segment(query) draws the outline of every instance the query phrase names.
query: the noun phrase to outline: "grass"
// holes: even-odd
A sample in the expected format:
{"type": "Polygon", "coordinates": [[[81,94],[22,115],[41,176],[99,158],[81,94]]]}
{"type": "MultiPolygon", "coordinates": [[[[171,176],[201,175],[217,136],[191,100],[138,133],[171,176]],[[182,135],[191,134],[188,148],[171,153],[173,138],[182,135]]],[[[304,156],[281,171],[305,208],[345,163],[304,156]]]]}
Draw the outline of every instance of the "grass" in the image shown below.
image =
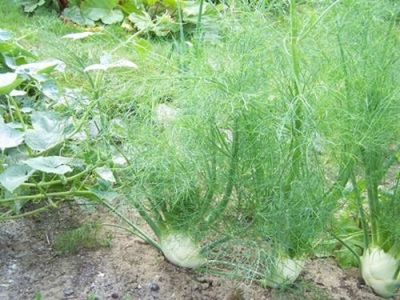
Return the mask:
{"type": "Polygon", "coordinates": [[[151,79],[151,72],[155,77],[167,68],[165,56],[172,50],[171,44],[160,42],[150,43],[140,39],[127,39],[127,34],[118,26],[110,26],[99,29],[98,35],[84,40],[72,41],[60,39],[64,34],[85,31],[86,29],[63,21],[53,12],[42,9],[28,18],[16,4],[4,1],[0,6],[0,12],[7,17],[0,19],[0,28],[6,28],[13,32],[23,46],[34,50],[40,58],[56,58],[65,62],[67,66],[65,76],[59,79],[61,85],[68,87],[79,87],[88,92],[94,92],[83,69],[87,66],[99,62],[101,57],[106,54],[111,54],[114,59],[122,57],[132,60],[140,66],[138,73],[120,71],[121,76],[117,78],[111,76],[105,78],[106,82],[102,82],[103,86],[104,97],[110,106],[114,105],[117,107],[106,110],[116,109],[119,113],[123,111],[131,111],[137,109],[137,100],[144,101],[149,98],[157,98],[161,100],[167,97],[162,90],[162,85],[158,90],[158,86],[153,84],[157,79],[151,79]]]}
{"type": "Polygon", "coordinates": [[[100,232],[102,225],[94,223],[86,223],[76,228],[66,230],[55,237],[53,244],[54,249],[64,254],[75,253],[82,248],[87,249],[96,249],[100,247],[110,246],[111,241],[110,237],[103,237],[100,232]]]}
{"type": "MultiPolygon", "coordinates": [[[[316,242],[330,230],[328,226],[347,182],[352,181],[354,187],[367,188],[369,198],[379,198],[377,188],[382,179],[387,155],[397,155],[397,150],[391,150],[398,139],[398,65],[396,43],[399,37],[398,24],[391,16],[399,10],[388,1],[342,1],[329,3],[291,0],[288,7],[277,6],[274,0],[269,8],[275,8],[275,14],[270,14],[258,4],[258,9],[251,9],[239,3],[233,16],[226,16],[221,25],[220,40],[211,42],[191,39],[192,45],[176,51],[171,40],[153,41],[129,36],[117,26],[106,27],[97,34],[84,40],[73,41],[61,39],[64,34],[84,30],[71,24],[65,24],[52,13],[43,9],[27,19],[13,3],[0,2],[0,28],[11,29],[26,48],[34,48],[41,58],[52,57],[64,60],[68,70],[57,79],[61,86],[81,89],[96,105],[90,119],[100,118],[101,135],[87,143],[83,152],[102,152],[103,157],[111,156],[113,150],[122,153],[130,162],[129,166],[115,171],[126,198],[124,203],[140,211],[150,224],[163,223],[180,230],[186,229],[199,241],[205,243],[219,235],[230,242],[218,246],[207,254],[217,267],[221,265],[243,280],[255,282],[271,275],[271,261],[278,258],[303,259],[312,254],[316,242]],[[137,70],[115,70],[95,74],[84,72],[84,68],[99,61],[104,54],[131,60],[139,66],[137,70]],[[161,103],[180,112],[174,122],[158,122],[154,111],[161,103]],[[224,263],[232,258],[236,265],[224,263]],[[241,246],[248,251],[236,252],[241,246]]],[[[65,239],[81,242],[81,236],[91,235],[91,230],[72,231],[65,239]]],[[[365,202],[360,192],[352,201],[365,202]]],[[[379,239],[374,225],[372,241],[379,239]]],[[[156,235],[166,228],[153,227],[156,235]]],[[[375,211],[372,204],[366,214],[375,211]]],[[[365,224],[369,221],[358,215],[365,224]]]]}

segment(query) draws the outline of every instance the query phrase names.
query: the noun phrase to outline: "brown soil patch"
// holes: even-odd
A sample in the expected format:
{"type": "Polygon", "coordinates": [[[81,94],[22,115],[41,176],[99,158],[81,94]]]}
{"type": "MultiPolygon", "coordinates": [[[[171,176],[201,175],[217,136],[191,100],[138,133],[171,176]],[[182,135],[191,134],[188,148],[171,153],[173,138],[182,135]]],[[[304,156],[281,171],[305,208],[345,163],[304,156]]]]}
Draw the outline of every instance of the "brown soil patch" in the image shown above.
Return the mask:
{"type": "MultiPolygon", "coordinates": [[[[45,213],[34,218],[3,222],[0,228],[0,300],[35,299],[35,294],[40,292],[43,300],[95,300],[118,299],[122,300],[141,299],[205,300],[210,299],[232,300],[251,299],[257,300],[270,299],[300,299],[371,300],[381,299],[372,293],[370,289],[363,284],[356,269],[341,270],[332,259],[317,259],[309,261],[298,285],[283,291],[264,289],[256,285],[247,286],[242,283],[227,279],[176,267],[167,262],[162,255],[139,239],[119,229],[107,227],[107,234],[112,234],[113,238],[110,246],[93,249],[81,249],[75,253],[62,255],[51,246],[55,236],[73,224],[91,215],[79,213],[66,207],[59,210],[45,213]]],[[[110,219],[107,213],[95,213],[95,218],[110,219]]]]}

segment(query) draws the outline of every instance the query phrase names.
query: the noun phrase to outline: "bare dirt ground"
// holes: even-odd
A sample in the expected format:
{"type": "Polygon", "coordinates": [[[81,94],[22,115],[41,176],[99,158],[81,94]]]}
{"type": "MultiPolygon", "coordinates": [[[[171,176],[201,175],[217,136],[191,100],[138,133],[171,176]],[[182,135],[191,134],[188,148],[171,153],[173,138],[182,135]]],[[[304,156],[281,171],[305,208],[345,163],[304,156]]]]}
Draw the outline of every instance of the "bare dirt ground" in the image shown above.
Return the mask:
{"type": "MultiPolygon", "coordinates": [[[[27,300],[32,299],[55,300],[94,300],[119,299],[123,300],[142,299],[204,300],[209,299],[234,300],[249,299],[259,300],[268,299],[295,299],[374,300],[381,299],[372,293],[370,289],[363,284],[356,269],[340,270],[332,259],[315,259],[309,261],[297,285],[284,291],[264,289],[256,285],[246,286],[242,283],[227,279],[176,267],[167,262],[162,255],[139,239],[119,229],[110,227],[106,229],[113,237],[109,247],[98,247],[94,249],[81,249],[71,254],[62,254],[54,249],[52,245],[55,236],[76,222],[80,222],[89,215],[83,216],[66,207],[59,210],[48,212],[36,217],[4,222],[0,225],[0,300],[27,300]],[[39,291],[42,298],[34,298],[39,291]]],[[[96,212],[95,217],[102,221],[110,218],[107,214],[96,212]]]]}

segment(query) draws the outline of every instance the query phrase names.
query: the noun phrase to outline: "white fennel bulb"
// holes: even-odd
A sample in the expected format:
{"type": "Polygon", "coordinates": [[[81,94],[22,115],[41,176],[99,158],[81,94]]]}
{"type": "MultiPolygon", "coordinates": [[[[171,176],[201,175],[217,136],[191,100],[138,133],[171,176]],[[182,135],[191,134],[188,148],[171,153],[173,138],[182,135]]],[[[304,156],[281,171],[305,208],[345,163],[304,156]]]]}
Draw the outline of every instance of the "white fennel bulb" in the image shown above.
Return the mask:
{"type": "Polygon", "coordinates": [[[398,274],[396,274],[400,263],[400,260],[396,259],[393,255],[386,253],[382,249],[375,247],[366,250],[364,254],[361,258],[361,266],[362,276],[365,282],[379,295],[386,298],[391,297],[395,295],[396,291],[400,286],[400,279],[398,274]]]}
{"type": "Polygon", "coordinates": [[[266,286],[270,287],[275,288],[281,287],[292,283],[298,278],[304,267],[305,262],[301,260],[297,260],[288,258],[282,259],[277,259],[269,271],[268,278],[264,279],[261,283],[266,286]]]}
{"type": "Polygon", "coordinates": [[[206,259],[199,253],[200,249],[198,245],[187,235],[180,233],[170,233],[165,235],[160,239],[160,243],[161,249],[164,255],[169,261],[175,265],[186,268],[195,268],[200,266],[206,263],[206,259]]]}

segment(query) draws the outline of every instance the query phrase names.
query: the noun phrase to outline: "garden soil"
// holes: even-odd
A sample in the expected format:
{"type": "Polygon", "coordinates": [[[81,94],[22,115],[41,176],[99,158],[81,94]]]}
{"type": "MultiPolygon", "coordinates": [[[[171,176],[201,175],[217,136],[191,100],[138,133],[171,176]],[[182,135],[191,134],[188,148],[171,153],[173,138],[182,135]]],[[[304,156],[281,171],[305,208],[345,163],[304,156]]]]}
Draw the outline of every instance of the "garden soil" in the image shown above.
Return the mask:
{"type": "Polygon", "coordinates": [[[357,269],[341,270],[331,258],[313,259],[308,262],[298,284],[283,291],[262,288],[257,285],[249,285],[225,278],[221,278],[205,273],[201,273],[176,267],[166,261],[163,256],[150,246],[130,234],[116,227],[105,227],[101,234],[105,236],[113,235],[109,246],[99,247],[92,249],[81,248],[69,254],[63,254],[53,248],[53,242],[57,235],[88,218],[96,218],[102,222],[112,223],[119,222],[106,213],[98,212],[86,214],[68,206],[33,217],[0,223],[0,300],[28,300],[32,299],[51,300],[111,300],[115,299],[126,300],[136,299],[183,300],[233,300],[252,299],[256,300],[271,299],[293,299],[375,300],[379,299],[361,280],[357,269]]]}

